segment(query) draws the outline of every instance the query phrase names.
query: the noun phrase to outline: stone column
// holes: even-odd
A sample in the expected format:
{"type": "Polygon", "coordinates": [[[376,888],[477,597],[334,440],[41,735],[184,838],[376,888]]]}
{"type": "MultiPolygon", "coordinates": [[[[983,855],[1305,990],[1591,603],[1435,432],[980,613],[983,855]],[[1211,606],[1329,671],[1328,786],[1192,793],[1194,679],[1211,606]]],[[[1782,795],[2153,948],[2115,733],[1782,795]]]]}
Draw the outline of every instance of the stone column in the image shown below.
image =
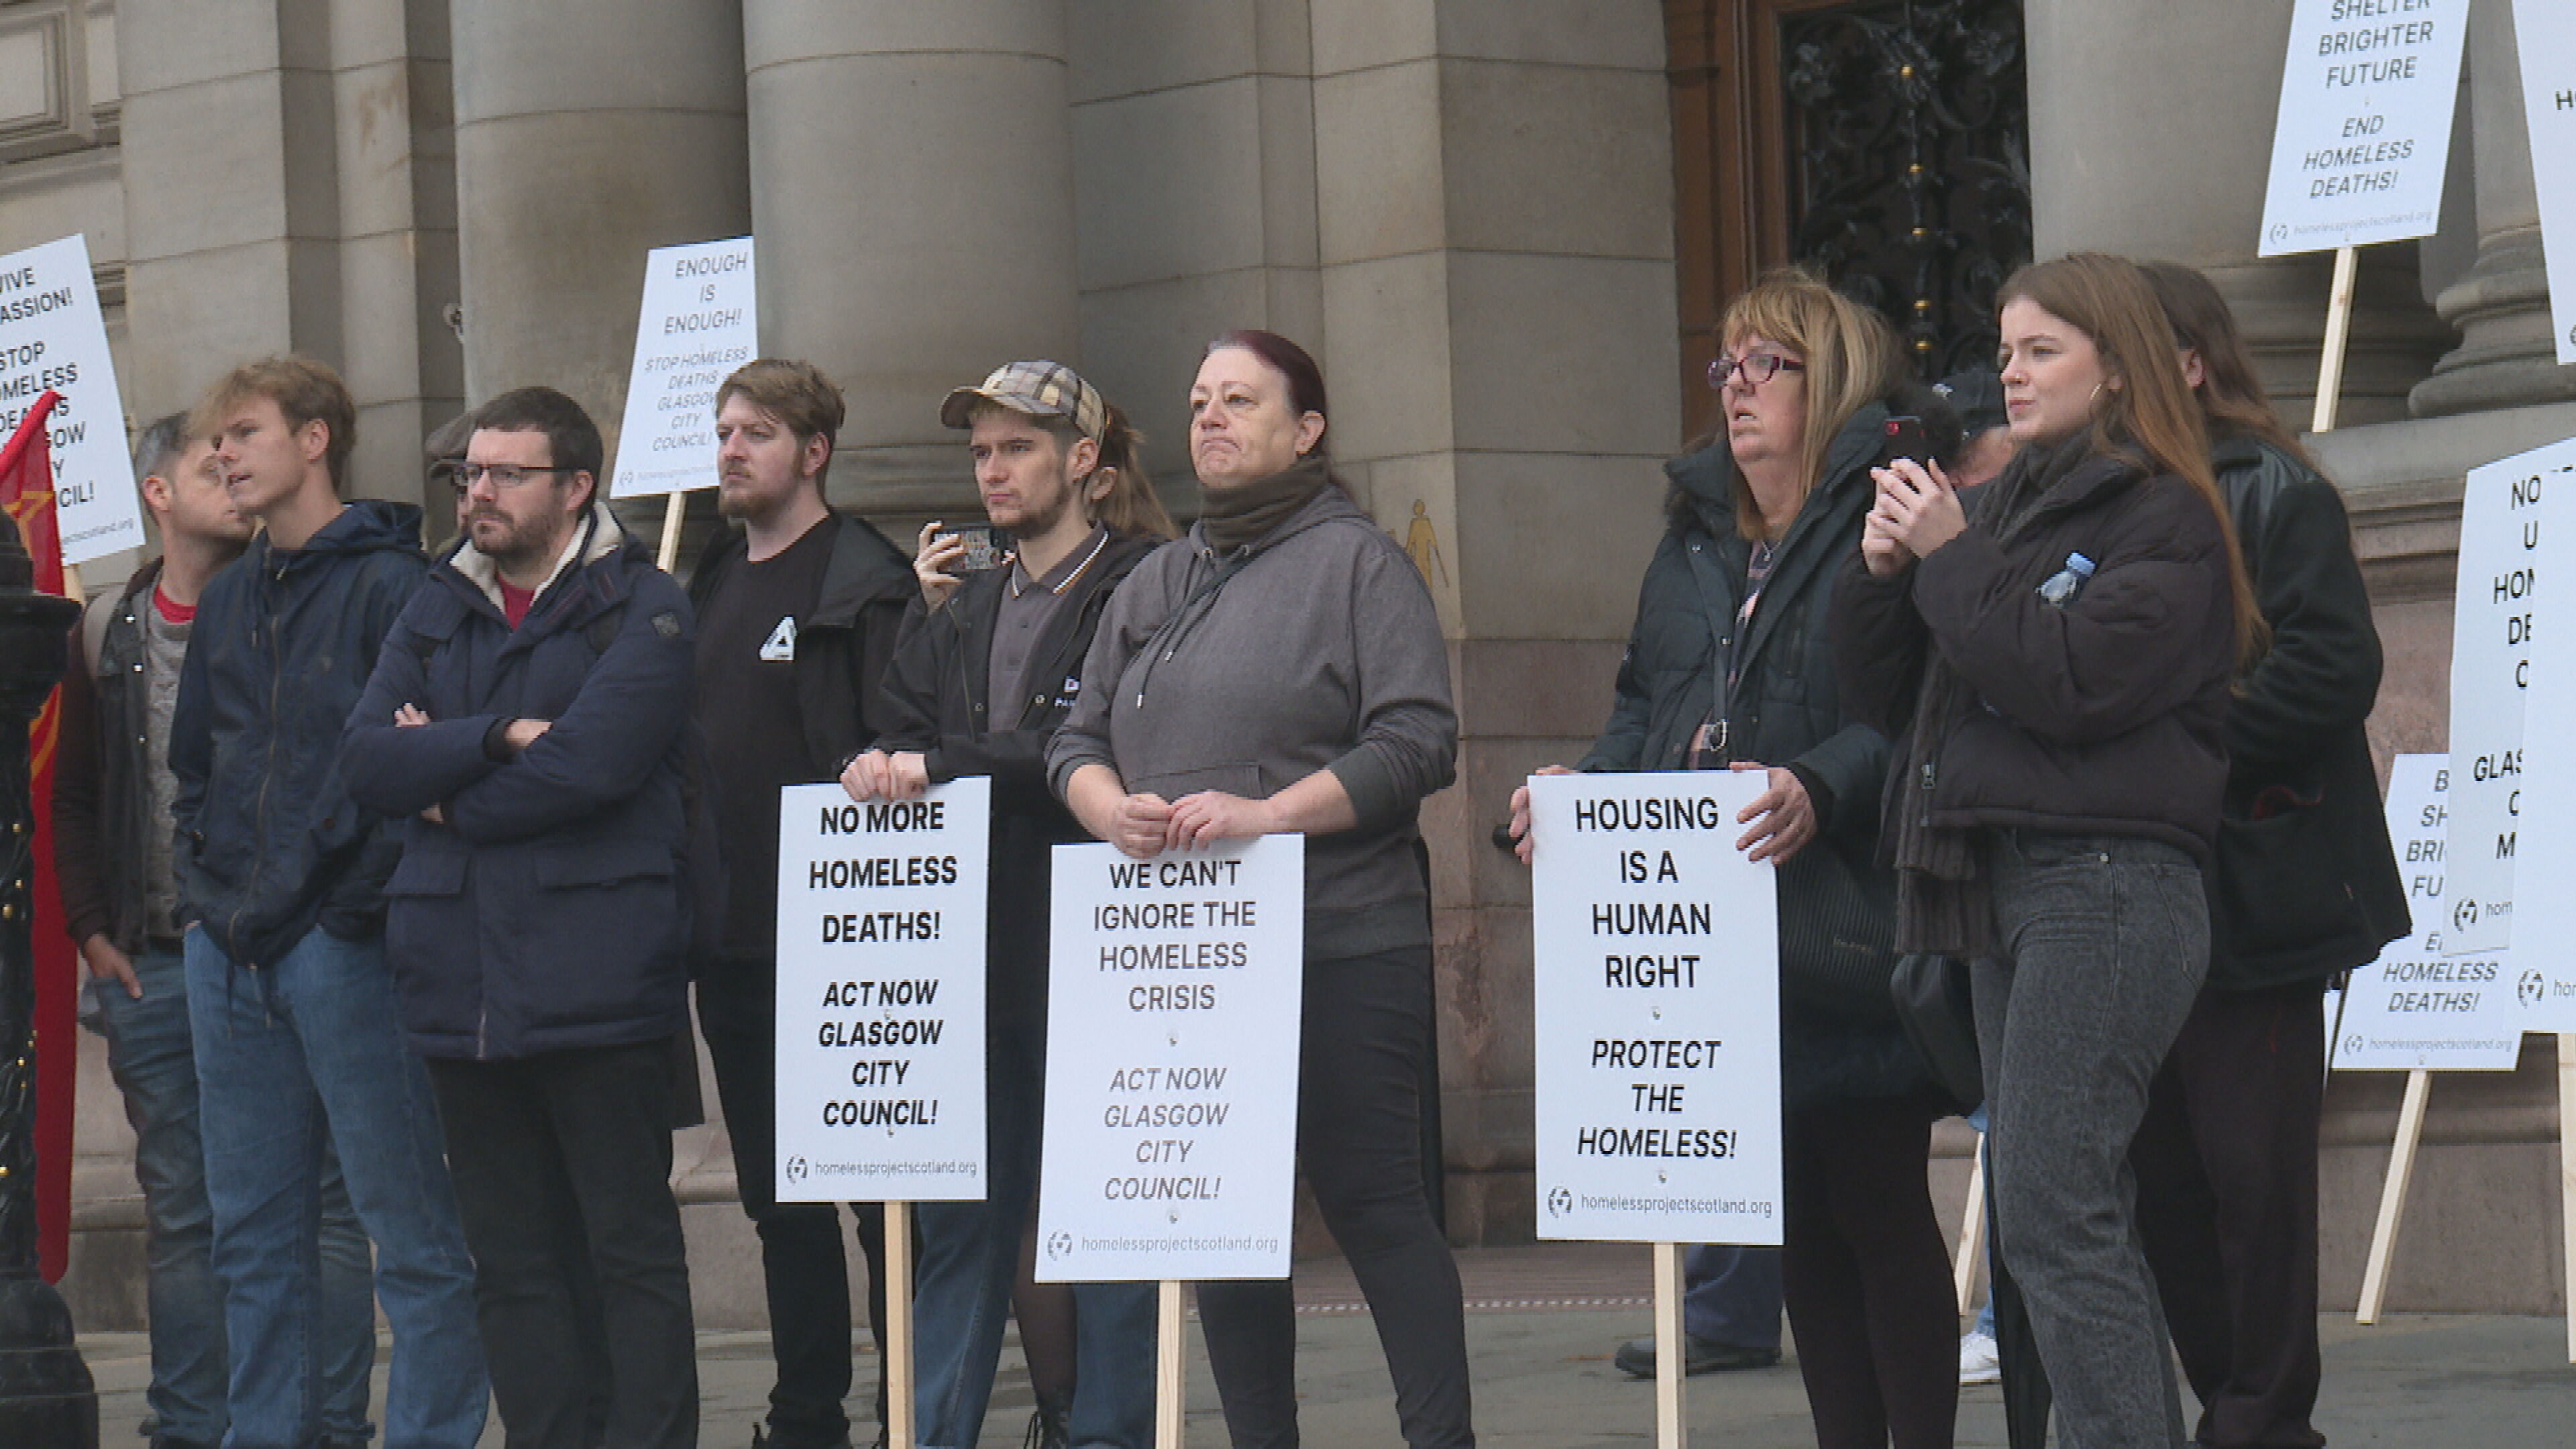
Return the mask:
{"type": "Polygon", "coordinates": [[[2410,400],[2417,415],[2433,416],[2576,399],[2576,369],[2556,365],[2537,199],[2511,7],[2503,2],[2472,5],[2469,40],[2470,116],[2474,129],[2477,258],[2468,274],[2435,299],[2441,316],[2461,329],[2462,341],[2413,392],[2410,400]]]}
{"type": "Polygon", "coordinates": [[[622,411],[648,250],[741,235],[750,229],[740,9],[736,0],[452,0],[457,174],[467,395],[474,402],[529,383],[553,386],[581,401],[614,442],[622,411]]]}
{"type": "Polygon", "coordinates": [[[753,212],[758,227],[764,350],[813,360],[843,386],[850,409],[831,483],[835,497],[880,513],[972,505],[965,451],[935,415],[944,393],[1011,359],[1042,355],[1079,366],[1071,136],[1063,0],[1001,0],[929,5],[906,0],[744,0],[753,212]]]}
{"type": "Polygon", "coordinates": [[[1234,328],[1265,327],[1319,349],[1323,330],[1317,235],[1312,39],[1308,0],[1070,0],[1072,109],[1083,373],[1132,416],[1148,438],[1147,466],[1172,505],[1194,511],[1197,500],[1185,447],[1186,395],[1206,340],[1234,328]]]}
{"type": "MultiPolygon", "coordinates": [[[[2289,7],[2224,0],[2173,0],[2148,7],[2116,0],[2033,0],[2026,6],[2035,251],[2042,258],[2085,248],[2203,268],[2233,304],[2275,404],[2299,428],[2309,420],[2324,327],[2332,253],[2263,260],[2256,253],[2290,19],[2289,7]]],[[[2414,245],[2363,248],[2340,419],[2346,425],[2404,417],[2408,389],[2423,376],[2450,335],[2423,303],[2414,245]]]]}
{"type": "Polygon", "coordinates": [[[1662,463],[1681,443],[1670,106],[1662,16],[1654,4],[1492,6],[1484,0],[1310,0],[1324,366],[1334,405],[1330,444],[1352,488],[1423,569],[1449,635],[1461,728],[1459,785],[1427,801],[1422,822],[1432,856],[1450,1234],[1464,1241],[1527,1241],[1535,1226],[1529,873],[1489,843],[1513,785],[1537,765],[1576,761],[1604,723],[1640,577],[1661,533],[1662,463]]]}

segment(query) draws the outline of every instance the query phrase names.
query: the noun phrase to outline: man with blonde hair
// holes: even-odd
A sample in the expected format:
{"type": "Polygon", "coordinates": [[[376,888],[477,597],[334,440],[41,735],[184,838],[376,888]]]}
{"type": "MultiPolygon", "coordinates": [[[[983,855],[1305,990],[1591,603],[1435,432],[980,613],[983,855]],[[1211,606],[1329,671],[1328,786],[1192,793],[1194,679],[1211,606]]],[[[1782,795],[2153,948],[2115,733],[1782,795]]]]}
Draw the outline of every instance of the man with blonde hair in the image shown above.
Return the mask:
{"type": "MultiPolygon", "coordinates": [[[[914,583],[910,564],[874,526],[830,507],[824,487],[845,409],[837,386],[809,362],[762,358],[732,373],[716,393],[720,511],[743,526],[720,535],[698,567],[689,590],[697,615],[697,717],[711,751],[717,832],[729,877],[721,947],[697,972],[698,1009],[735,1158],[740,1198],[760,1237],[776,1374],[765,1430],[753,1439],[783,1449],[841,1449],[850,1442],[842,1401],[850,1386],[853,1348],[847,1272],[837,1207],[828,1203],[779,1203],[774,1194],[774,951],[779,795],[785,785],[832,781],[883,729],[879,687],[914,583]]],[[[883,1360],[883,1209],[869,1204],[854,1209],[869,1270],[870,1318],[883,1360]]]]}
{"type": "Polygon", "coordinates": [[[326,1142],[336,1152],[359,1220],[376,1249],[376,1289],[394,1337],[384,1439],[404,1449],[470,1449],[485,1426],[488,1394],[468,1257],[449,1181],[435,1105],[422,1063],[407,1050],[383,939],[385,883],[396,853],[382,821],[353,801],[338,765],[338,740],[393,622],[425,573],[417,506],[343,498],[356,409],[340,378],[319,362],[286,356],[243,365],[219,382],[198,409],[190,431],[212,437],[221,480],[238,511],[263,525],[241,559],[212,578],[199,601],[171,725],[170,766],[177,780],[175,863],[214,1243],[230,1346],[229,1449],[307,1449],[320,1432],[314,1363],[319,1303],[316,1237],[326,1142]]]}

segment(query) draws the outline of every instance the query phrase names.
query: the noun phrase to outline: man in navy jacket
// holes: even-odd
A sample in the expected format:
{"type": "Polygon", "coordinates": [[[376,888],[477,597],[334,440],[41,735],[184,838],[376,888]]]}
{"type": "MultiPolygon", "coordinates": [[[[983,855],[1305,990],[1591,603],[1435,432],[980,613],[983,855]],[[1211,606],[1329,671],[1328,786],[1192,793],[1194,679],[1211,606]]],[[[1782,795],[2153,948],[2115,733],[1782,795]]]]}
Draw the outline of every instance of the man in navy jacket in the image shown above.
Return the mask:
{"type": "Polygon", "coordinates": [[[223,482],[236,507],[264,528],[241,558],[215,575],[200,598],[171,721],[176,876],[216,1271],[226,1289],[229,1449],[306,1449],[320,1431],[314,1362],[320,1320],[317,1248],[326,1142],[336,1151],[351,1200],[376,1253],[376,1290],[393,1334],[393,1369],[384,1409],[387,1444],[470,1449],[483,1431],[489,1399],[471,1297],[471,1266],[447,1178],[428,1079],[401,1045],[383,939],[383,885],[394,849],[381,821],[353,801],[339,767],[339,735],[393,621],[422,578],[418,508],[372,500],[343,502],[356,410],[345,384],[321,363],[288,356],[242,365],[215,386],[190,427],[212,437],[223,482]]]}
{"type": "Polygon", "coordinates": [[[682,1449],[696,1444],[697,1392],[684,1239],[671,1190],[672,1037],[684,1029],[691,904],[685,885],[685,748],[693,675],[693,616],[684,594],[597,497],[603,450],[598,428],[570,397],[539,386],[504,394],[482,407],[457,482],[466,532],[398,619],[345,732],[344,771],[359,802],[402,823],[402,858],[387,883],[387,939],[410,1047],[428,1061],[477,1282],[479,1318],[500,1413],[513,1445],[682,1449]],[[583,1343],[605,1342],[609,1383],[592,1383],[583,1343]]]}

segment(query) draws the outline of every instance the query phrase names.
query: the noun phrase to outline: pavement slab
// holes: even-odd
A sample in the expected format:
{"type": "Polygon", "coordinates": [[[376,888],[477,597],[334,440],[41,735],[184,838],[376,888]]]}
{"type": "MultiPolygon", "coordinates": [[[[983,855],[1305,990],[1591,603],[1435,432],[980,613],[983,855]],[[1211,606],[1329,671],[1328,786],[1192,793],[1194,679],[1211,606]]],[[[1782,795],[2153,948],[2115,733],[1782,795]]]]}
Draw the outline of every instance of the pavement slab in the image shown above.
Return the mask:
{"type": "MultiPolygon", "coordinates": [[[[1620,1341],[1650,1332],[1648,1250],[1628,1245],[1545,1244],[1461,1251],[1480,1445],[1496,1449],[1621,1449],[1654,1441],[1652,1385],[1620,1375],[1610,1359],[1620,1341]]],[[[2576,1369],[2567,1362],[2565,1323],[2555,1318],[2398,1314],[2369,1329],[2338,1313],[2321,1319],[2326,1381],[2316,1423],[2334,1445],[2383,1449],[2576,1449],[2576,1369]]],[[[1374,1330],[1346,1267],[1332,1259],[1298,1265],[1301,1431],[1306,1443],[1337,1449],[1399,1447],[1389,1386],[1374,1330]]],[[[1692,1379],[1688,1403],[1695,1441],[1737,1449],[1808,1449],[1814,1442],[1792,1344],[1778,1367],[1692,1379]]],[[[710,1332],[698,1336],[704,1446],[743,1449],[765,1404],[770,1372],[767,1336],[758,1332],[710,1332]]],[[[101,1396],[102,1445],[114,1449],[136,1444],[150,1368],[143,1334],[94,1334],[81,1340],[101,1396]]],[[[1016,1341],[1009,1343],[980,1449],[1018,1449],[1033,1404],[1016,1341]]],[[[1203,1345],[1192,1328],[1189,1442],[1210,1449],[1226,1441],[1203,1345]]],[[[1992,1387],[1963,1391],[1956,1443],[1964,1449],[2004,1445],[2001,1393],[1992,1387]]],[[[861,1353],[852,1404],[862,1420],[877,1377],[872,1353],[861,1353]]],[[[483,1449],[502,1449],[497,1419],[482,1440],[483,1449]]]]}

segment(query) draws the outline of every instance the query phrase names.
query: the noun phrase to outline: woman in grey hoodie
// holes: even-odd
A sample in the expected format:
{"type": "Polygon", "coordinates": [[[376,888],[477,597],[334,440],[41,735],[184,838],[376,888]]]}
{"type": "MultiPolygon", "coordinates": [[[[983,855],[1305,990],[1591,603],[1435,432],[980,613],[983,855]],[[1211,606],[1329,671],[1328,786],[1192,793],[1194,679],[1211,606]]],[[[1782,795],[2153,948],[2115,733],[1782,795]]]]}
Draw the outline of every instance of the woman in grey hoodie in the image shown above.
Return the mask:
{"type": "MultiPolygon", "coordinates": [[[[1443,637],[1426,587],[1407,556],[1334,479],[1324,452],[1325,398],[1320,372],[1301,347],[1270,332],[1234,332],[1211,345],[1190,395],[1191,457],[1204,491],[1200,523],[1141,563],[1113,598],[1087,658],[1077,704],[1049,750],[1051,782],[1086,828],[1133,857],[1276,832],[1306,835],[1305,978],[1298,1146],[1307,1181],[1371,1305],[1386,1350],[1405,1442],[1416,1447],[1473,1445],[1461,1291],[1454,1262],[1428,1206],[1419,1153],[1417,1085],[1431,1040],[1427,887],[1417,855],[1419,801],[1452,781],[1457,737],[1443,637]]],[[[1201,1317],[1232,1440],[1241,1449],[1297,1444],[1290,1286],[1285,1280],[1200,1284],[1201,1317]]]]}

